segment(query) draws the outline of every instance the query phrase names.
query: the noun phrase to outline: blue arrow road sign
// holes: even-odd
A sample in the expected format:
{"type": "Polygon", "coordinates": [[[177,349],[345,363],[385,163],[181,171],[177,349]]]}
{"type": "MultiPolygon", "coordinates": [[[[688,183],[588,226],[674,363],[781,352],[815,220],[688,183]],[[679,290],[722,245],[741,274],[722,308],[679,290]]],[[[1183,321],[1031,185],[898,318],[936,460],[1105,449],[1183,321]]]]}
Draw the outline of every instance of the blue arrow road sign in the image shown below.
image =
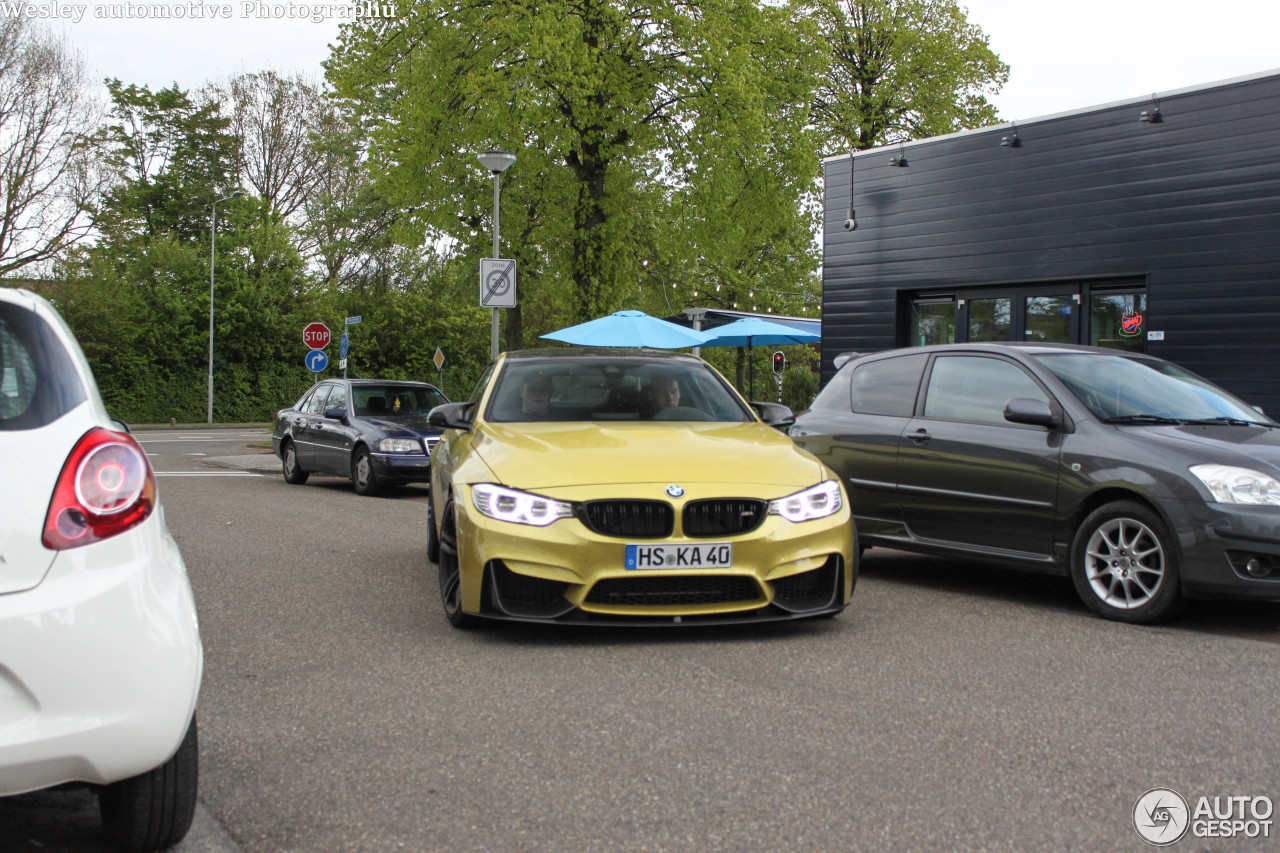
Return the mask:
{"type": "Polygon", "coordinates": [[[345,359],[348,355],[349,349],[349,335],[345,332],[340,335],[339,342],[339,355],[341,359],[345,359]]]}
{"type": "Polygon", "coordinates": [[[319,372],[324,370],[328,365],[328,357],[324,351],[318,350],[311,350],[306,356],[304,361],[307,368],[313,372],[319,372]]]}

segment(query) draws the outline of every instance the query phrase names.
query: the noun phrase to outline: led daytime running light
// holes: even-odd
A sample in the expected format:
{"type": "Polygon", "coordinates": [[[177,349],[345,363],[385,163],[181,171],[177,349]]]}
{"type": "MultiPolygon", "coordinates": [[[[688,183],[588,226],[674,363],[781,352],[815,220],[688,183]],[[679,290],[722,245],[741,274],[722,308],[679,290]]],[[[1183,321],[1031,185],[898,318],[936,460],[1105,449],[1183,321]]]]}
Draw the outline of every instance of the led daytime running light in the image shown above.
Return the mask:
{"type": "Polygon", "coordinates": [[[573,517],[572,504],[535,494],[506,488],[492,484],[480,484],[472,487],[472,501],[476,509],[485,516],[506,522],[536,526],[547,526],[562,518],[573,517]]]}
{"type": "Polygon", "coordinates": [[[828,480],[815,486],[788,496],[771,501],[769,505],[769,514],[778,515],[789,521],[796,523],[830,516],[841,510],[842,498],[839,482],[832,480],[828,480]]]}

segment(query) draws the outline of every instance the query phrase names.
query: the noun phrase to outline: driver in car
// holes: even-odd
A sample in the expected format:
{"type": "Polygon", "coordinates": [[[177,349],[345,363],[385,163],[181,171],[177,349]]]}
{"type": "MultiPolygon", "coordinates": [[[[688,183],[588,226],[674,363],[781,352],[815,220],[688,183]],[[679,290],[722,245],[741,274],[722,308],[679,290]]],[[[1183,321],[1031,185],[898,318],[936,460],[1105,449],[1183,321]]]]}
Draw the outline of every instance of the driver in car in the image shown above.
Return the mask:
{"type": "Polygon", "coordinates": [[[653,417],[663,410],[679,406],[681,393],[677,378],[672,374],[656,376],[648,387],[647,392],[649,413],[649,417],[653,417]]]}

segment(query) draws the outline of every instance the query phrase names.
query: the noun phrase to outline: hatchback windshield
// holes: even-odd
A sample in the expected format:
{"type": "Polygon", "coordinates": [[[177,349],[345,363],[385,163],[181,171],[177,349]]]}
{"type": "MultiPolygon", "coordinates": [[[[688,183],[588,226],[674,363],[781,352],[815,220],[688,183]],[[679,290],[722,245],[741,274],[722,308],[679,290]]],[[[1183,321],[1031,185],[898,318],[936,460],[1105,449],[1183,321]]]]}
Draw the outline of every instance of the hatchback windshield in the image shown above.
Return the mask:
{"type": "Polygon", "coordinates": [[[1258,411],[1194,374],[1171,363],[1153,359],[1087,354],[1053,354],[1038,356],[1038,360],[1051,371],[1101,420],[1113,422],[1138,422],[1222,420],[1266,421],[1258,411]]]}
{"type": "Polygon", "coordinates": [[[383,416],[424,415],[436,406],[446,403],[444,396],[434,389],[408,386],[353,386],[352,393],[356,416],[383,416]]]}
{"type": "Polygon", "coordinates": [[[488,408],[487,419],[499,422],[528,421],[634,421],[643,420],[747,422],[755,418],[714,371],[704,364],[691,361],[664,361],[625,357],[522,360],[508,364],[499,377],[488,408]]]}

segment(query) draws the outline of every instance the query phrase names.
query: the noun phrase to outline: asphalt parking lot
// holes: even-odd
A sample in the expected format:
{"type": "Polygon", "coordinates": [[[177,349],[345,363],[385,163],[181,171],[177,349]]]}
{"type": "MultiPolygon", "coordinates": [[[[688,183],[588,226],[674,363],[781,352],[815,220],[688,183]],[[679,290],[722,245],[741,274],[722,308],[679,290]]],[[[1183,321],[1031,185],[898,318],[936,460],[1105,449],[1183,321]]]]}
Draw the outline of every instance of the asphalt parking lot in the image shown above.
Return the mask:
{"type": "MultiPolygon", "coordinates": [[[[273,457],[210,441],[188,444],[140,435],[158,473],[170,525],[184,552],[200,609],[207,661],[201,703],[202,811],[183,851],[490,850],[1147,850],[1131,824],[1134,802],[1146,789],[1164,784],[1189,795],[1280,795],[1274,778],[1280,752],[1272,721],[1280,680],[1280,607],[1255,604],[1199,603],[1175,623],[1143,629],[1102,621],[1087,613],[1066,581],[873,549],[867,555],[852,607],[835,620],[751,628],[616,631],[508,626],[466,633],[450,628],[439,611],[433,568],[422,553],[425,491],[416,486],[386,498],[359,498],[342,479],[317,477],[304,487],[283,484],[273,457]]],[[[91,796],[82,791],[39,794],[0,803],[0,849],[98,850],[91,796]]],[[[1183,841],[1176,849],[1258,850],[1258,840],[1183,841]]]]}

